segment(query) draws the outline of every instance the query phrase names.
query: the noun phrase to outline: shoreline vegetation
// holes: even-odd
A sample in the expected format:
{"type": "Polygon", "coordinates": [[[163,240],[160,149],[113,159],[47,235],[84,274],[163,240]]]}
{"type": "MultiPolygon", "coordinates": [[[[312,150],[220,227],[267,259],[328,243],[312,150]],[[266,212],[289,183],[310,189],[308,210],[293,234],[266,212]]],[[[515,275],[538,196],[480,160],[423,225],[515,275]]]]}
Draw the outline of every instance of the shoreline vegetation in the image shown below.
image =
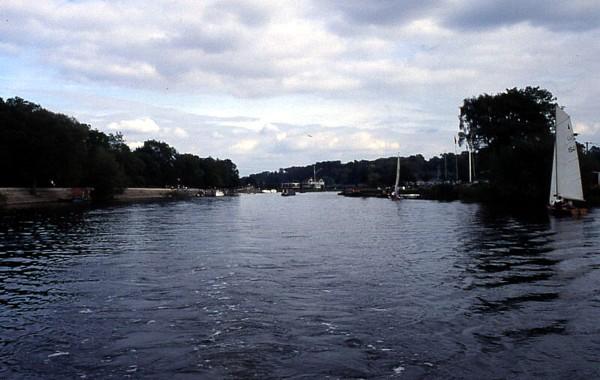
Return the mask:
{"type": "MultiPolygon", "coordinates": [[[[45,203],[44,199],[53,202],[70,198],[102,202],[123,199],[136,188],[147,188],[145,198],[155,198],[151,191],[159,192],[163,189],[179,189],[173,194],[180,194],[182,188],[211,189],[222,189],[235,188],[239,183],[239,175],[236,165],[228,159],[201,158],[192,154],[181,154],[166,143],[154,140],[145,141],[141,147],[131,150],[120,133],[107,134],[79,122],[75,118],[49,111],[34,103],[16,97],[5,100],[0,97],[0,188],[24,188],[28,190],[14,195],[25,203],[45,203]],[[71,189],[65,192],[55,190],[62,188],[71,189]],[[81,194],[67,194],[70,192],[84,192],[81,194]]],[[[0,191],[0,204],[13,202],[10,193],[5,190],[3,195],[0,191]]]]}
{"type": "MultiPolygon", "coordinates": [[[[343,195],[385,197],[395,177],[397,157],[347,162],[328,161],[302,167],[281,168],[277,171],[253,174],[240,179],[236,165],[228,159],[201,158],[192,154],[181,154],[164,142],[149,140],[133,151],[129,148],[120,133],[106,134],[68,116],[51,112],[33,103],[17,97],[5,100],[0,97],[0,208],[17,204],[35,205],[78,201],[115,202],[186,198],[205,195],[220,189],[230,194],[255,189],[280,189],[283,183],[299,182],[317,175],[324,180],[326,190],[342,190],[343,195]]],[[[491,203],[529,208],[545,207],[548,200],[554,136],[554,111],[557,99],[548,91],[534,86],[521,89],[514,88],[495,95],[485,94],[466,99],[460,109],[460,125],[455,148],[467,149],[461,153],[444,153],[429,159],[416,155],[401,158],[401,186],[403,193],[419,194],[421,199],[491,203]]],[[[590,206],[600,206],[600,189],[598,182],[600,167],[600,147],[578,144],[584,194],[590,206]]]]}
{"type": "MultiPolygon", "coordinates": [[[[92,188],[37,188],[34,193],[32,188],[5,187],[0,189],[0,210],[41,208],[70,205],[89,205],[92,201],[90,195],[92,188]]],[[[215,197],[218,190],[214,189],[186,188],[126,188],[109,200],[99,201],[93,202],[102,204],[112,204],[133,203],[150,201],[171,200],[188,199],[196,197],[215,197]]],[[[226,190],[222,195],[232,195],[232,192],[226,190]]]]}
{"type": "MultiPolygon", "coordinates": [[[[459,153],[444,153],[426,160],[421,154],[401,158],[401,187],[407,193],[420,193],[420,198],[445,201],[458,200],[469,202],[492,203],[523,208],[545,208],[548,202],[552,167],[556,98],[548,91],[535,86],[522,89],[512,88],[498,94],[484,94],[464,100],[460,110],[458,135],[454,143],[466,151],[459,153]],[[472,155],[471,170],[469,163],[469,150],[472,155]]],[[[394,182],[397,157],[389,157],[370,161],[354,161],[343,164],[339,161],[318,162],[313,166],[282,168],[277,171],[254,174],[241,179],[242,183],[265,188],[273,187],[276,183],[291,182],[295,179],[311,177],[316,168],[328,188],[346,189],[349,196],[368,196],[383,197],[394,182]]],[[[588,206],[600,206],[600,192],[598,172],[600,172],[600,148],[577,143],[584,194],[588,206]]]]}

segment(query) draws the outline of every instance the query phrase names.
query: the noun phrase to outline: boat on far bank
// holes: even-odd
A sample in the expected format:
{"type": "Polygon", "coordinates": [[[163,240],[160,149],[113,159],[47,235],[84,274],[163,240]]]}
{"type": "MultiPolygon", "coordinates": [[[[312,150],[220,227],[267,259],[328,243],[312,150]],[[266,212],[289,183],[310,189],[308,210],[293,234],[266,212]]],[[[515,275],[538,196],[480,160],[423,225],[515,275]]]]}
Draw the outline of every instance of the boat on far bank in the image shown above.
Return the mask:
{"type": "Polygon", "coordinates": [[[296,194],[295,190],[291,188],[283,188],[281,194],[283,196],[295,196],[296,194]]]}
{"type": "Polygon", "coordinates": [[[570,117],[563,109],[557,106],[555,117],[555,138],[553,164],[550,191],[550,196],[548,208],[551,213],[555,215],[571,215],[578,216],[587,213],[587,208],[582,207],[585,201],[583,194],[581,177],[577,147],[570,117]]]}

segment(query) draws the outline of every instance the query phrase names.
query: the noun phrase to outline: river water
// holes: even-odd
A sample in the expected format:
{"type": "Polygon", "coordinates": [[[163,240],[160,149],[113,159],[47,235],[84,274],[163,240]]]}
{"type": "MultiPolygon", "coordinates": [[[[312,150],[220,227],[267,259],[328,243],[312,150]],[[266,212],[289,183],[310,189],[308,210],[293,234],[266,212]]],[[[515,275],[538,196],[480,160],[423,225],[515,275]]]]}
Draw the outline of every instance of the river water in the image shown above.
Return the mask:
{"type": "Polygon", "coordinates": [[[474,378],[600,378],[600,212],[594,211],[582,219],[556,219],[543,215],[516,216],[474,204],[344,198],[329,192],[294,196],[254,195],[163,203],[149,203],[96,209],[30,212],[0,216],[0,378],[88,378],[260,378],[318,379],[323,378],[474,378]]]}

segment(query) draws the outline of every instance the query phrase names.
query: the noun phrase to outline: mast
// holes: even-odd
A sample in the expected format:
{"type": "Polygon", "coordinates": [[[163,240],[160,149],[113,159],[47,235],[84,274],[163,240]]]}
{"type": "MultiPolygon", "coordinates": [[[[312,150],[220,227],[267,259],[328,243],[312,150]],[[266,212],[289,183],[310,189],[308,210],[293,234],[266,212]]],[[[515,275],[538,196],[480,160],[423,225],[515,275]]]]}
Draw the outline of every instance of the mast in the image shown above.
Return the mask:
{"type": "Polygon", "coordinates": [[[458,162],[457,143],[457,139],[455,135],[454,137],[454,141],[455,159],[455,181],[457,182],[459,181],[458,166],[458,162]]]}
{"type": "MultiPolygon", "coordinates": [[[[555,140],[554,153],[555,155],[554,160],[555,174],[554,172],[555,178],[555,196],[559,196],[558,187],[558,148],[556,130],[555,133],[555,140]]],[[[558,123],[555,128],[555,129],[558,128],[558,123]]]]}
{"type": "Polygon", "coordinates": [[[395,195],[398,196],[399,183],[400,173],[400,156],[398,153],[397,162],[397,167],[395,183],[394,188],[395,195]]]}
{"type": "Polygon", "coordinates": [[[473,168],[472,170],[473,164],[473,157],[471,151],[471,144],[467,144],[469,148],[469,183],[473,183],[473,168]]]}

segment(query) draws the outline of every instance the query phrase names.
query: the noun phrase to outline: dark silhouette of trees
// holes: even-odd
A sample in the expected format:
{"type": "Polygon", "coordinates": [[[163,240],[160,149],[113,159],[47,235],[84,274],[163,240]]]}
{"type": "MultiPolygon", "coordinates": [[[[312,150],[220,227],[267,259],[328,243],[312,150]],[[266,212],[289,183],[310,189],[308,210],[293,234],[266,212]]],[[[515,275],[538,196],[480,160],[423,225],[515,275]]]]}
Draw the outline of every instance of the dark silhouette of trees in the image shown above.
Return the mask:
{"type": "Polygon", "coordinates": [[[0,182],[5,185],[36,187],[41,186],[50,186],[52,182],[58,184],[73,183],[78,186],[84,173],[87,153],[86,141],[89,130],[89,126],[79,123],[74,119],[61,114],[56,114],[42,108],[38,105],[19,98],[12,98],[5,101],[0,100],[0,139],[2,159],[0,163],[0,182]]]}
{"type": "Polygon", "coordinates": [[[471,146],[476,155],[478,166],[478,178],[490,181],[490,191],[495,193],[492,198],[518,202],[546,202],[549,185],[552,160],[555,99],[549,91],[535,87],[527,87],[523,89],[509,89],[502,93],[494,95],[484,94],[473,98],[465,99],[460,110],[459,143],[471,146]]]}
{"type": "MultiPolygon", "coordinates": [[[[317,178],[323,178],[328,187],[362,186],[377,187],[386,187],[393,186],[396,173],[397,157],[388,157],[370,161],[366,160],[348,162],[343,164],[339,161],[316,162],[317,178]]],[[[428,160],[421,155],[417,155],[401,158],[401,183],[424,181],[454,181],[456,177],[455,165],[456,155],[452,153],[445,153],[446,159],[446,170],[444,170],[444,158],[434,157],[428,160]]],[[[264,172],[255,174],[242,178],[242,183],[264,188],[275,188],[284,182],[302,181],[313,177],[313,165],[301,167],[291,167],[272,172],[264,172]]],[[[459,155],[459,179],[466,180],[468,173],[467,168],[467,155],[459,155]]]]}
{"type": "Polygon", "coordinates": [[[156,187],[160,187],[177,184],[177,177],[175,167],[175,162],[177,154],[176,150],[165,143],[154,140],[145,141],[142,147],[136,149],[134,152],[141,160],[144,164],[143,178],[145,186],[156,187]]]}
{"type": "Polygon", "coordinates": [[[238,185],[239,175],[236,166],[231,161],[200,157],[189,154],[180,154],[166,143],[153,140],[146,141],[143,146],[132,152],[125,142],[121,134],[106,134],[67,116],[49,111],[38,105],[16,97],[5,101],[0,97],[0,186],[45,187],[53,186],[62,187],[90,186],[95,188],[93,195],[97,199],[109,199],[125,187],[144,186],[157,187],[174,186],[203,187],[232,187],[238,185]]]}

